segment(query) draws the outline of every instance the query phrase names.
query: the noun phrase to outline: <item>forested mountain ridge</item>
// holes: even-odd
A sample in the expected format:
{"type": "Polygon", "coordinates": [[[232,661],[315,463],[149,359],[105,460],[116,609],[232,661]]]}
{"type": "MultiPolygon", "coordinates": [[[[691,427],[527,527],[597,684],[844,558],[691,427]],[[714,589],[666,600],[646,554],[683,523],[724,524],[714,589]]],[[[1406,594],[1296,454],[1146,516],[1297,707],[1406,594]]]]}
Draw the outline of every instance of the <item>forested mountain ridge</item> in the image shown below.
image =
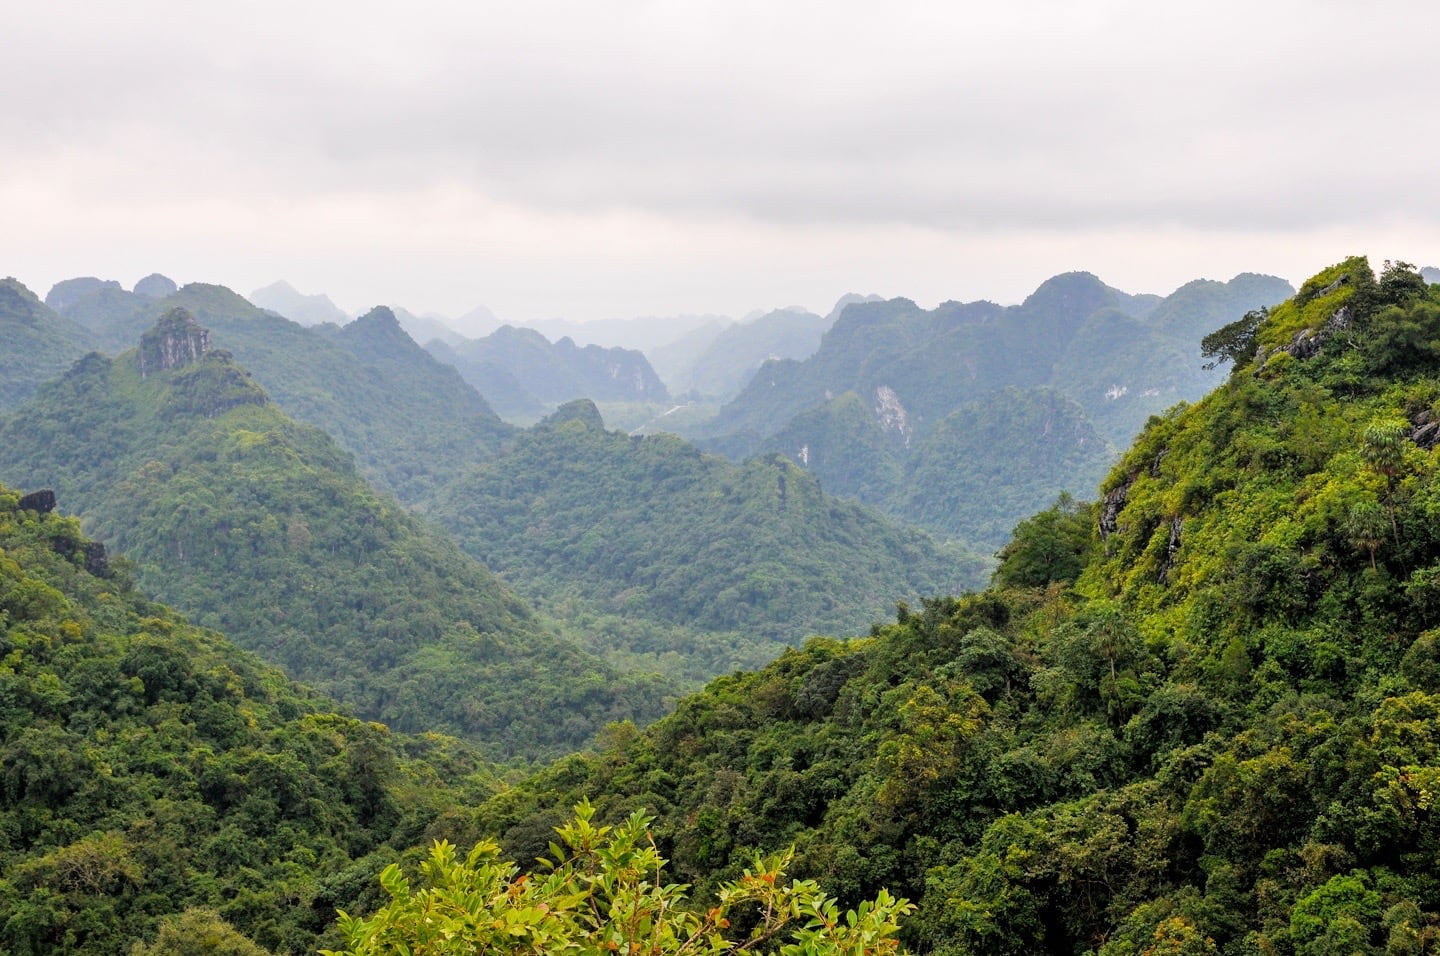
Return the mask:
{"type": "Polygon", "coordinates": [[[352,460],[323,433],[286,417],[228,352],[208,349],[209,337],[189,313],[177,308],[166,313],[137,348],[112,360],[93,353],[0,426],[0,479],[25,487],[52,487],[112,547],[134,558],[143,587],[373,719],[404,729],[442,730],[466,736],[494,756],[552,754],[579,746],[606,722],[626,715],[648,720],[662,712],[662,685],[649,678],[623,675],[558,636],[480,564],[462,554],[445,536],[371,490],[356,473],[352,460]]]}
{"type": "Polygon", "coordinates": [[[963,404],[927,429],[913,429],[893,392],[881,389],[870,406],[852,391],[796,416],[788,426],[762,444],[762,453],[782,454],[816,476],[827,493],[856,498],[911,524],[992,548],[1003,545],[1016,522],[1034,512],[1036,502],[1052,502],[1059,494],[1096,486],[1114,460],[1114,452],[1079,405],[1056,389],[1005,387],[963,404]]]}
{"type": "Polygon", "coordinates": [[[905,928],[907,943],[925,952],[970,953],[1430,953],[1440,944],[1440,820],[1432,804],[1440,779],[1440,504],[1440,295],[1407,266],[1389,263],[1377,278],[1364,259],[1350,259],[1314,277],[1287,303],[1236,320],[1204,338],[1207,357],[1234,365],[1228,381],[1200,402],[1153,419],[1103,484],[1099,502],[1042,513],[1019,525],[989,592],[927,602],[857,641],[815,640],[755,673],[733,675],[680,702],[676,713],[597,756],[573,757],[486,803],[458,839],[495,831],[518,860],[539,854],[548,827],[583,793],[607,820],[647,806],[660,814],[651,830],[677,881],[711,888],[763,851],[794,844],[797,870],[853,902],[884,886],[921,904],[905,928]]]}
{"type": "Polygon", "coordinates": [[[895,517],[947,534],[998,545],[1015,521],[1052,500],[1058,491],[1088,488],[1102,476],[1113,447],[1123,447],[1148,416],[1180,401],[1197,399],[1219,379],[1204,368],[1198,342],[1205,332],[1259,306],[1276,303],[1294,291],[1282,280],[1245,273],[1226,283],[1193,281],[1166,298],[1127,295],[1084,272],[1050,278],[1019,306],[948,302],[926,311],[907,299],[854,303],[844,308],[813,357],[803,362],[769,362],[714,420],[683,430],[707,448],[738,458],[758,451],[782,453],[819,476],[828,491],[855,496],[895,517]],[[891,441],[864,438],[865,454],[853,456],[856,428],[887,433],[891,441]],[[1009,500],[990,510],[978,505],[1002,487],[1009,500]],[[857,422],[852,393],[873,422],[857,422]],[[958,468],[935,468],[933,461],[960,464],[958,468]]]}
{"type": "Polygon", "coordinates": [[[374,905],[376,874],[452,805],[489,793],[488,775],[474,753],[456,741],[436,737],[408,738],[333,712],[333,705],[287,680],[280,672],[135,592],[125,559],[109,558],[81,536],[77,521],[48,512],[49,502],[0,487],[0,830],[0,949],[13,955],[220,952],[243,956],[312,952],[324,940],[336,909],[374,905]]]}
{"type": "Polygon", "coordinates": [[[25,286],[13,278],[0,279],[0,412],[13,408],[31,397],[38,386],[56,376],[93,346],[92,337],[84,328],[64,318],[45,305],[25,286]]]}
{"type": "Polygon", "coordinates": [[[704,662],[706,676],[766,661],[782,648],[816,632],[855,633],[901,600],[980,584],[985,563],[975,555],[939,549],[928,536],[892,524],[867,509],[825,495],[811,476],[781,458],[758,459],[739,465],[706,454],[673,435],[634,437],[605,429],[594,403],[578,400],[523,434],[499,457],[471,471],[437,497],[430,514],[455,536],[461,547],[506,577],[522,594],[569,620],[579,615],[633,651],[664,652],[669,643],[704,640],[688,652],[704,662]]]}
{"type": "Polygon", "coordinates": [[[162,314],[176,307],[187,309],[212,333],[216,347],[229,351],[291,417],[323,429],[355,456],[367,478],[405,503],[414,504],[462,468],[493,454],[512,431],[452,368],[434,359],[403,333],[390,310],[380,306],[341,329],[329,324],[307,328],[257,307],[223,286],[192,283],[158,301],[102,284],[85,295],[63,295],[59,300],[71,314],[83,317],[102,346],[112,353],[131,347],[162,314]]]}

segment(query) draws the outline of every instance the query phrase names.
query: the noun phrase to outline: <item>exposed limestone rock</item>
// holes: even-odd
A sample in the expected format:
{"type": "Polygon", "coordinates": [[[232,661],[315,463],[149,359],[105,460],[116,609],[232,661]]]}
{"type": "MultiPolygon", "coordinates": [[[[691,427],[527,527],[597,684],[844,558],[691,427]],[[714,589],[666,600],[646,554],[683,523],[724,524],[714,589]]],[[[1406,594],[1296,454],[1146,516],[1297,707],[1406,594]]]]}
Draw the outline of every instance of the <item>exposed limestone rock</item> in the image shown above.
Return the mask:
{"type": "Polygon", "coordinates": [[[894,431],[900,434],[907,448],[909,445],[913,429],[909,421],[907,412],[895,391],[887,385],[877,387],[874,411],[882,431],[894,431]]]}
{"type": "Polygon", "coordinates": [[[1099,529],[1102,539],[1108,540],[1109,536],[1119,531],[1118,516],[1124,506],[1128,497],[1129,483],[1116,488],[1105,495],[1099,521],[1099,529]]]}
{"type": "Polygon", "coordinates": [[[163,371],[171,370],[198,362],[209,349],[209,332],[200,326],[191,313],[182,308],[175,308],[165,313],[142,338],[139,350],[139,366],[142,378],[163,371]]]}
{"type": "Polygon", "coordinates": [[[1349,273],[1344,273],[1328,285],[1313,294],[1310,298],[1322,298],[1336,291],[1351,281],[1351,277],[1349,273]]]}
{"type": "Polygon", "coordinates": [[[19,500],[18,505],[20,509],[33,511],[44,514],[54,511],[57,503],[53,490],[46,489],[32,492],[25,495],[19,500]]]}
{"type": "Polygon", "coordinates": [[[1288,353],[1298,360],[1307,360],[1320,354],[1325,344],[1338,334],[1349,330],[1352,324],[1353,312],[1347,304],[1340,308],[1318,329],[1302,329],[1294,335],[1289,343],[1261,355],[1255,365],[1257,375],[1271,356],[1280,352],[1288,353]]]}
{"type": "Polygon", "coordinates": [[[108,557],[104,544],[96,541],[87,542],[84,548],[84,566],[86,571],[96,577],[108,577],[108,557]]]}
{"type": "Polygon", "coordinates": [[[1183,525],[1183,519],[1177,516],[1171,521],[1166,553],[1157,576],[1158,582],[1162,584],[1166,583],[1168,576],[1174,565],[1176,555],[1181,546],[1182,541],[1181,537],[1183,525]]]}
{"type": "Polygon", "coordinates": [[[1428,410],[1423,410],[1415,418],[1410,436],[1410,440],[1419,447],[1426,450],[1433,448],[1440,440],[1440,421],[1428,410]]]}

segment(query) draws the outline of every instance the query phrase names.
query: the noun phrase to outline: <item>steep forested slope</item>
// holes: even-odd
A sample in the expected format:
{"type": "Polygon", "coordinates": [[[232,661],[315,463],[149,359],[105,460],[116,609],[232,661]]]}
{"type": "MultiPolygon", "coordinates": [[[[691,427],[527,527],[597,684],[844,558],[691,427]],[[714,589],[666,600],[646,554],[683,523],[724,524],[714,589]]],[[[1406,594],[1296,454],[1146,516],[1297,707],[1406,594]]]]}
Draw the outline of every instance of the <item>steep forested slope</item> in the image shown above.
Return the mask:
{"type": "Polygon", "coordinates": [[[893,393],[881,392],[872,408],[851,391],[803,413],[761,446],[764,452],[785,455],[816,477],[828,493],[854,497],[910,523],[992,548],[1000,547],[1017,521],[1033,512],[1038,502],[1052,502],[1060,493],[1095,487],[1113,461],[1114,452],[1076,402],[1054,389],[1006,387],[964,403],[932,426],[917,430],[907,420],[893,393]]]}
{"type": "Polygon", "coordinates": [[[358,460],[365,477],[409,504],[420,500],[462,468],[493,454],[511,431],[453,369],[433,359],[402,332],[389,308],[379,307],[339,331],[335,326],[306,327],[256,307],[225,287],[193,283],[158,301],[105,285],[73,301],[63,296],[66,313],[84,317],[110,353],[130,348],[160,315],[176,307],[187,309],[211,332],[214,346],[231,352],[290,417],[325,430],[358,460]],[[129,297],[107,309],[105,298],[129,297]]]}
{"type": "Polygon", "coordinates": [[[466,735],[496,754],[538,754],[579,745],[606,721],[627,714],[651,718],[661,711],[660,693],[647,679],[628,679],[557,637],[487,571],[446,539],[364,485],[349,458],[322,433],[285,417],[227,352],[205,349],[205,335],[188,312],[169,311],[135,350],[113,360],[92,354],[0,426],[0,479],[27,488],[53,488],[106,543],[134,558],[144,588],[371,717],[404,729],[440,729],[466,735]]]}
{"type": "MultiPolygon", "coordinates": [[[[572,618],[580,607],[596,619],[621,616],[606,628],[636,651],[648,625],[674,628],[712,637],[685,652],[705,658],[705,673],[720,673],[742,662],[753,665],[811,633],[860,631],[899,600],[977,584],[981,562],[971,554],[942,554],[927,536],[893,526],[869,510],[825,496],[811,477],[780,458],[735,465],[668,435],[634,438],[604,429],[593,403],[577,401],[522,436],[504,455],[468,474],[437,501],[432,515],[455,534],[462,546],[543,605],[572,618]]],[[[644,638],[647,651],[666,649],[666,642],[644,638]]]]}
{"type": "Polygon", "coordinates": [[[0,279],[0,411],[12,408],[30,398],[40,384],[57,376],[92,345],[91,338],[86,330],[67,320],[46,306],[25,286],[13,278],[0,279]]]}
{"type": "Polygon", "coordinates": [[[279,672],[132,590],[126,561],[110,559],[80,535],[78,525],[0,486],[0,908],[0,950],[16,954],[66,953],[102,956],[130,952],[132,943],[166,935],[172,952],[261,953],[250,940],[278,953],[313,953],[336,909],[372,903],[376,875],[388,860],[413,843],[449,804],[487,792],[479,760],[458,742],[435,737],[408,739],[332,711],[333,706],[289,682],[279,672]]]}
{"type": "Polygon", "coordinates": [[[921,903],[905,932],[912,946],[948,953],[1429,953],[1440,943],[1440,826],[1433,800],[1440,777],[1440,345],[1440,299],[1409,267],[1389,264],[1377,279],[1362,258],[1322,272],[1268,316],[1256,313],[1206,337],[1208,356],[1236,363],[1228,382],[1201,402],[1152,421],[1087,508],[1059,508],[1020,525],[998,574],[1004,586],[967,598],[929,601],[859,641],[814,641],[759,672],[728,677],[680,703],[675,714],[596,757],[573,758],[485,804],[470,830],[499,832],[518,859],[534,856],[545,829],[583,792],[610,818],[647,805],[661,814],[652,832],[681,880],[709,886],[745,865],[755,850],[795,844],[797,869],[856,901],[883,885],[921,903]]]}

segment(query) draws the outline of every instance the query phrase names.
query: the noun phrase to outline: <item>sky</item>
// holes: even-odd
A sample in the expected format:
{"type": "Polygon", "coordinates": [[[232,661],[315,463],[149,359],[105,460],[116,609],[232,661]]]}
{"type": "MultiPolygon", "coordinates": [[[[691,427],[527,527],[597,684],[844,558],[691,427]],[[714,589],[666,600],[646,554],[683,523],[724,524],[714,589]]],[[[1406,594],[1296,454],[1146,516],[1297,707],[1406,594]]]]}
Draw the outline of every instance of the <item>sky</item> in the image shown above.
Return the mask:
{"type": "Polygon", "coordinates": [[[244,294],[281,278],[357,313],[382,302],[455,317],[483,304],[508,321],[721,313],[798,305],[823,313],[846,291],[910,297],[926,307],[947,299],[1018,302],[1051,274],[1086,269],[1125,291],[1166,293],[1188,280],[1264,271],[1296,282],[1351,254],[1440,266],[1440,56],[1440,4],[1421,0],[956,2],[532,1],[516,2],[100,2],[0,0],[0,275],[12,274],[43,296],[55,280],[89,274],[130,284],[147,273],[224,284],[244,294]]]}

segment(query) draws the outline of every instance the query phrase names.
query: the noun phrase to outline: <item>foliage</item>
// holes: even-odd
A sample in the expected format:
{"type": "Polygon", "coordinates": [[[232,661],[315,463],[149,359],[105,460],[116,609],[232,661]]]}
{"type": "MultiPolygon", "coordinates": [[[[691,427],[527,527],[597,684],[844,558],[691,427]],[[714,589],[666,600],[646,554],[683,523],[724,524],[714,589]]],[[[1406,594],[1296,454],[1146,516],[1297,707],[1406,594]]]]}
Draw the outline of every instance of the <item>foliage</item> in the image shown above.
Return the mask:
{"type": "Polygon", "coordinates": [[[1264,322],[1269,312],[1263,307],[1248,312],[1239,319],[1205,336],[1201,341],[1201,355],[1209,360],[1203,368],[1212,370],[1227,362],[1232,363],[1237,368],[1247,363],[1254,355],[1257,347],[1256,334],[1260,325],[1264,322]]]}
{"type": "Polygon", "coordinates": [[[706,664],[705,676],[731,670],[735,658],[754,667],[813,632],[860,631],[896,601],[979,583],[979,559],[947,555],[924,534],[899,528],[866,509],[825,496],[812,477],[780,458],[758,459],[739,466],[701,452],[671,434],[637,438],[604,429],[592,403],[578,401],[523,435],[502,457],[478,467],[449,489],[430,512],[467,550],[558,617],[597,623],[621,614],[637,628],[689,629],[706,664]]]}
{"type": "Polygon", "coordinates": [[[308,328],[257,308],[225,287],[195,283],[159,300],[104,287],[63,306],[64,314],[89,327],[91,336],[113,353],[132,347],[157,319],[176,307],[188,310],[211,334],[211,345],[232,355],[290,417],[327,431],[338,444],[354,455],[365,478],[409,505],[420,501],[462,468],[494,454],[511,431],[455,370],[431,357],[403,332],[390,309],[379,307],[344,327],[322,326],[308,328]]]}
{"type": "Polygon", "coordinates": [[[0,279],[0,412],[14,408],[31,397],[39,385],[59,374],[93,345],[92,338],[85,329],[51,311],[28,289],[13,278],[0,279]]]}
{"type": "Polygon", "coordinates": [[[1196,400],[1219,381],[1213,370],[1205,368],[1198,343],[1204,332],[1242,312],[1278,302],[1293,291],[1281,280],[1246,273],[1228,282],[1190,282],[1166,298],[1127,296],[1083,272],[1052,277],[1020,306],[948,302],[924,311],[908,300],[857,303],[846,308],[810,359],[771,362],[708,424],[681,430],[706,447],[733,457],[779,452],[817,475],[829,492],[856,497],[892,515],[936,532],[999,547],[1016,521],[1043,507],[1062,490],[1085,495],[1113,460],[1112,446],[1124,446],[1149,417],[1182,400],[1196,400]]]}
{"type": "Polygon", "coordinates": [[[735,878],[755,855],[794,845],[796,875],[830,885],[847,906],[886,888],[919,904],[901,937],[918,949],[954,954],[1043,952],[1208,953],[1433,952],[1440,937],[1439,826],[1432,809],[1440,778],[1440,446],[1434,439],[1440,372],[1426,354],[1437,292],[1403,278],[1371,282],[1354,259],[1310,282],[1257,329],[1257,358],[1206,399],[1153,420],[1101,487],[1098,503],[1024,524],[990,592],[925,602],[855,642],[813,641],[757,672],[719,679],[650,728],[618,737],[604,753],[569,759],[482,803],[474,818],[446,833],[493,832],[522,859],[542,850],[541,829],[583,794],[593,798],[598,820],[620,820],[641,805],[658,810],[650,831],[679,878],[706,894],[735,878]],[[1066,531],[1082,557],[1078,576],[1021,573],[1027,550],[1066,531]]]}
{"type": "Polygon", "coordinates": [[[625,953],[647,956],[690,954],[775,953],[790,956],[897,953],[896,922],[914,908],[884,892],[845,913],[811,881],[784,882],[785,854],[757,861],[738,880],[720,887],[714,905],[703,910],[687,907],[686,887],[662,882],[663,861],[646,831],[650,819],[638,811],[617,827],[592,825],[592,807],[582,802],[573,820],[557,828],[563,846],[552,843],[547,872],[523,875],[515,864],[500,861],[498,845],[480,841],[461,862],[450,844],[438,841],[421,869],[428,886],[417,893],[393,863],[379,878],[391,901],[368,919],[341,914],[339,926],[348,948],[322,951],[325,956],[376,956],[380,954],[541,953],[625,953]]]}
{"type": "Polygon", "coordinates": [[[334,714],[329,704],[254,658],[139,595],[129,583],[130,565],[119,557],[97,576],[76,520],[18,508],[19,494],[0,486],[0,903],[0,952],[114,954],[306,952],[316,947],[336,906],[369,905],[368,885],[387,858],[406,849],[447,806],[492,792],[491,776],[472,750],[454,741],[406,740],[377,725],[334,714]],[[408,753],[447,753],[432,766],[408,753]]]}
{"type": "Polygon", "coordinates": [[[1079,505],[1069,495],[1062,495],[1051,508],[1019,523],[1015,528],[1011,539],[998,554],[999,562],[993,580],[999,587],[1045,587],[1055,583],[1072,583],[1086,564],[1091,547],[1094,518],[1093,509],[1079,505]]]}
{"type": "Polygon", "coordinates": [[[197,363],[141,379],[133,351],[113,360],[92,355],[0,428],[0,475],[21,486],[54,488],[65,506],[77,508],[93,532],[136,561],[139,581],[148,590],[353,708],[359,715],[405,730],[441,730],[466,736],[498,757],[552,755],[581,745],[610,720],[658,717],[667,688],[649,676],[626,676],[558,635],[482,567],[438,532],[367,487],[346,455],[323,434],[286,418],[228,354],[216,350],[197,363]]]}

